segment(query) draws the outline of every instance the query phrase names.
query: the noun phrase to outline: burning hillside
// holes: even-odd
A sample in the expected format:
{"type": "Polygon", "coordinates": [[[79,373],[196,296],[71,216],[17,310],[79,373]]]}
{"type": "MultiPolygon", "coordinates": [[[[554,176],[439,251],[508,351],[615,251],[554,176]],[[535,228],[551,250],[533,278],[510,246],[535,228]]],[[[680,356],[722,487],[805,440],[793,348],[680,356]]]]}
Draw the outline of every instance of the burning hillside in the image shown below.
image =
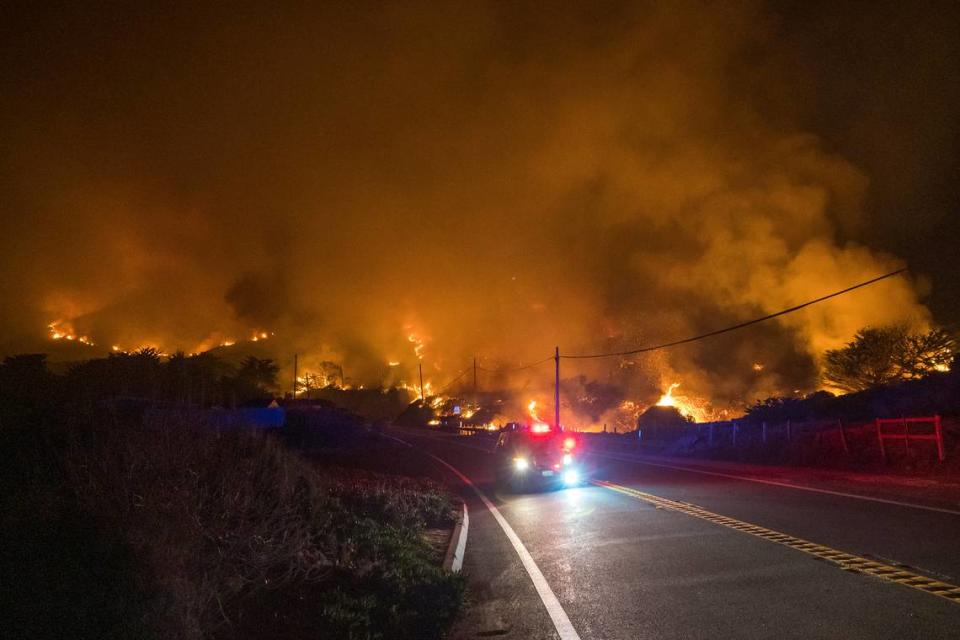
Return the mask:
{"type": "MultiPolygon", "coordinates": [[[[43,47],[7,69],[44,63],[25,94],[8,96],[7,141],[17,162],[5,174],[0,200],[17,221],[3,233],[0,352],[64,351],[63,360],[150,347],[163,352],[266,353],[280,365],[284,388],[293,388],[293,355],[299,355],[298,390],[326,386],[407,388],[413,396],[437,396],[478,357],[480,389],[502,391],[518,416],[531,396],[552,403],[550,366],[526,368],[552,354],[619,350],[688,336],[787,307],[902,266],[902,259],[871,247],[868,174],[797,112],[809,101],[789,82],[796,72],[775,18],[753,3],[639,8],[627,3],[615,11],[512,9],[480,2],[449,13],[416,4],[363,11],[318,5],[292,18],[214,10],[210,22],[175,13],[156,19],[191,25],[150,38],[152,22],[83,15],[103,28],[97,64],[76,65],[72,56],[90,43],[51,45],[76,32],[67,21],[39,29],[12,57],[43,47]],[[501,20],[504,11],[537,16],[536,20],[501,20]],[[110,108],[79,96],[114,95],[110,108]],[[234,82],[235,63],[245,65],[244,83],[234,82]],[[276,26],[266,37],[258,25],[276,26]]],[[[688,416],[714,417],[758,398],[817,389],[819,358],[868,325],[932,322],[921,298],[928,285],[899,277],[735,335],[659,353],[595,361],[565,361],[561,373],[567,416],[583,426],[628,422],[665,392],[688,416]]]]}

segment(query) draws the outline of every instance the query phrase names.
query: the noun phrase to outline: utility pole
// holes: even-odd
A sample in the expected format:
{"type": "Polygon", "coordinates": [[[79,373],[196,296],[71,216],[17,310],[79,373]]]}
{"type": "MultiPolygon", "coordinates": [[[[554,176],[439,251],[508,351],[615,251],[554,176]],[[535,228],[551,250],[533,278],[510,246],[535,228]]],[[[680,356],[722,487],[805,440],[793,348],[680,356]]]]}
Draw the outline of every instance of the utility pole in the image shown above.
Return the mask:
{"type": "Polygon", "coordinates": [[[555,349],[555,422],[557,430],[561,431],[560,418],[560,358],[559,349],[558,345],[555,349]]]}
{"type": "Polygon", "coordinates": [[[419,365],[420,392],[421,396],[421,402],[423,403],[425,402],[424,389],[422,370],[422,362],[420,362],[419,365]]]}
{"type": "Polygon", "coordinates": [[[473,361],[473,398],[474,408],[475,410],[478,404],[477,381],[477,363],[475,355],[473,361]]]}
{"type": "Polygon", "coordinates": [[[292,399],[296,400],[297,382],[298,358],[298,354],[295,353],[294,357],[293,380],[293,394],[292,399]]]}
{"type": "Polygon", "coordinates": [[[341,363],[339,366],[338,364],[340,380],[341,388],[345,388],[345,380],[344,376],[343,367],[341,363]]]}

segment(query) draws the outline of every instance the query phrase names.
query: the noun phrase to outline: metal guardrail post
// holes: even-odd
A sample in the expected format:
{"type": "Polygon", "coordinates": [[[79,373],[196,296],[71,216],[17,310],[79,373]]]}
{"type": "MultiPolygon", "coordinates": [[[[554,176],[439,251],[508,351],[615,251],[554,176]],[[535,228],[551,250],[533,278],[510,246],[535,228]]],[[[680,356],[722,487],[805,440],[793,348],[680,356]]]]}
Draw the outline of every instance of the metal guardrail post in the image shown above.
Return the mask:
{"type": "Polygon", "coordinates": [[[767,424],[764,420],[762,423],[762,441],[765,446],[767,442],[767,424]]]}
{"type": "Polygon", "coordinates": [[[845,454],[849,455],[850,452],[846,435],[842,420],[838,420],[838,424],[841,440],[842,446],[845,454]]]}

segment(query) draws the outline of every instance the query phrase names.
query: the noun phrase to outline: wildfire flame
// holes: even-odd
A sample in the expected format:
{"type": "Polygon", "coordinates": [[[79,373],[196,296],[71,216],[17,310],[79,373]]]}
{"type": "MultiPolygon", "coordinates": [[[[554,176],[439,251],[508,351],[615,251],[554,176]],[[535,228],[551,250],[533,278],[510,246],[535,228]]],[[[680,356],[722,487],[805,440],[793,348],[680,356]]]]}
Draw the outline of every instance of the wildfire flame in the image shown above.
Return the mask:
{"type": "Polygon", "coordinates": [[[537,404],[536,400],[532,400],[528,403],[527,408],[528,412],[532,421],[531,430],[535,432],[544,432],[550,429],[549,425],[540,418],[537,412],[537,404]]]}
{"type": "Polygon", "coordinates": [[[527,406],[528,412],[530,416],[534,421],[539,422],[540,420],[536,410],[537,403],[536,400],[531,400],[527,406]]]}
{"type": "Polygon", "coordinates": [[[332,375],[328,372],[318,371],[319,372],[304,371],[302,375],[297,376],[294,394],[297,396],[305,395],[309,398],[311,391],[331,388],[335,389],[348,390],[352,388],[352,385],[344,384],[338,375],[332,375]]]}
{"type": "Polygon", "coordinates": [[[719,419],[726,413],[722,411],[718,413],[711,408],[707,402],[685,396],[674,396],[673,391],[681,385],[677,382],[670,385],[665,393],[661,396],[656,405],[663,407],[673,407],[683,415],[693,419],[698,422],[704,422],[713,419],[719,419]]]}
{"type": "Polygon", "coordinates": [[[60,320],[47,324],[49,335],[52,340],[64,340],[72,342],[76,342],[88,346],[95,346],[95,344],[87,335],[77,335],[71,323],[60,320]]]}
{"type": "Polygon", "coordinates": [[[416,335],[415,333],[410,333],[407,338],[410,343],[414,345],[414,352],[417,358],[423,360],[423,353],[425,346],[424,340],[416,335]]]}
{"type": "MultiPolygon", "coordinates": [[[[58,320],[47,324],[47,330],[50,340],[74,342],[92,347],[97,345],[89,336],[78,333],[70,321],[58,320]]],[[[131,350],[128,346],[112,344],[110,350],[114,353],[131,353],[138,350],[149,349],[154,349],[162,356],[169,356],[167,350],[152,342],[145,342],[139,348],[131,350]]],[[[237,344],[237,339],[230,337],[217,342],[211,339],[205,340],[195,347],[190,353],[192,355],[209,350],[212,346],[229,347],[237,344]]],[[[250,334],[250,341],[255,342],[263,341],[274,337],[276,333],[258,329],[250,334]]],[[[215,331],[212,335],[218,335],[215,331]]]]}
{"type": "Polygon", "coordinates": [[[672,383],[664,394],[660,398],[656,404],[658,406],[673,407],[677,407],[677,400],[672,394],[674,389],[680,386],[680,383],[672,383]]]}

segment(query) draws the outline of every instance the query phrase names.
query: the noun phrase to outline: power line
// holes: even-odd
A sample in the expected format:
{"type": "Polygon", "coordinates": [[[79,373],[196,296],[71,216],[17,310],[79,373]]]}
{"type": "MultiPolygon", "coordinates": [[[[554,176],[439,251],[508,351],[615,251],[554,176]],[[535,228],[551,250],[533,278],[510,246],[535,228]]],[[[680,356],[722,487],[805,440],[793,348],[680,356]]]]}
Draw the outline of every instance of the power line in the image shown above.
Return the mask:
{"type": "Polygon", "coordinates": [[[671,347],[689,343],[737,330],[794,312],[804,308],[870,285],[908,271],[906,267],[875,278],[777,312],[728,327],[685,339],[653,346],[618,352],[595,354],[563,355],[559,357],[569,359],[590,359],[632,355],[671,347]]]}
{"type": "MultiPolygon", "coordinates": [[[[527,370],[557,359],[557,355],[563,359],[592,359],[632,355],[663,349],[690,343],[718,335],[734,331],[779,317],[867,286],[903,273],[908,272],[908,268],[903,268],[846,288],[783,310],[728,327],[684,339],[662,344],[619,352],[595,354],[560,355],[555,354],[529,364],[516,367],[511,367],[491,369],[478,365],[474,365],[477,370],[495,374],[502,373],[509,373],[527,370]]],[[[438,389],[435,393],[441,393],[463,378],[470,371],[469,367],[460,371],[454,378],[438,389]]]]}
{"type": "Polygon", "coordinates": [[[441,393],[447,389],[459,380],[463,378],[469,371],[469,369],[463,369],[457,376],[451,380],[445,385],[434,392],[435,395],[441,393]]]}
{"type": "MultiPolygon", "coordinates": [[[[543,360],[527,365],[515,368],[503,369],[486,369],[476,364],[476,369],[486,372],[495,373],[517,371],[530,368],[554,359],[555,357],[551,356],[543,360]]],[[[469,367],[459,371],[457,375],[435,391],[434,395],[439,394],[445,391],[457,382],[464,378],[472,369],[469,367]]]]}
{"type": "MultiPolygon", "coordinates": [[[[526,365],[514,368],[494,369],[488,369],[475,364],[476,369],[491,373],[499,373],[519,371],[537,366],[551,360],[554,360],[554,355],[542,360],[526,365]]],[[[470,367],[460,370],[455,377],[433,392],[435,396],[445,391],[461,379],[471,371],[470,367]]]]}
{"type": "Polygon", "coordinates": [[[538,366],[554,359],[554,356],[549,356],[541,360],[525,365],[517,367],[490,369],[477,365],[477,369],[489,373],[507,373],[525,370],[538,366]]]}

